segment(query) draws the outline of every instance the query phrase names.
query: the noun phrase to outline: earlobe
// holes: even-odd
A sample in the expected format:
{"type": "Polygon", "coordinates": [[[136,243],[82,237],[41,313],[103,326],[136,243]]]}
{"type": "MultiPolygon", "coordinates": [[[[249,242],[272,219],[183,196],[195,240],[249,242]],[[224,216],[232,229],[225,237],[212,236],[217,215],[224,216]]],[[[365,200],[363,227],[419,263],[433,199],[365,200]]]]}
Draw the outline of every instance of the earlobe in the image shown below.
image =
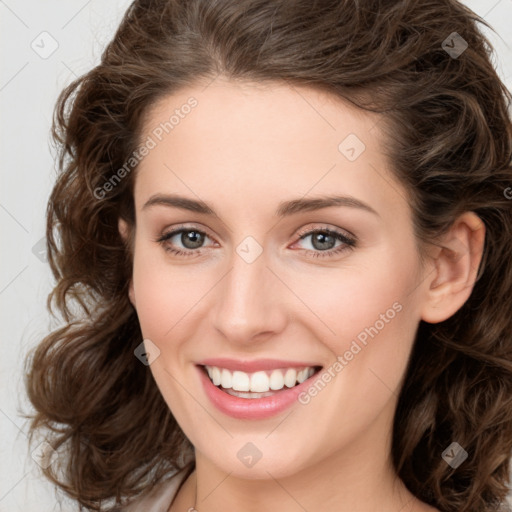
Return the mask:
{"type": "Polygon", "coordinates": [[[136,308],[135,294],[134,291],[133,283],[133,279],[130,280],[129,290],[128,294],[130,301],[134,308],[136,308]]]}
{"type": "Polygon", "coordinates": [[[473,212],[465,212],[455,222],[449,231],[439,242],[440,249],[434,259],[434,270],[427,277],[425,283],[426,287],[425,291],[426,295],[421,319],[430,323],[437,323],[448,319],[460,309],[470,296],[477,278],[479,266],[482,258],[485,238],[485,226],[481,219],[473,212]]]}
{"type": "Polygon", "coordinates": [[[120,218],[118,220],[118,230],[123,240],[126,242],[128,237],[128,225],[127,223],[124,219],[120,218]]]}
{"type": "MultiPolygon", "coordinates": [[[[128,241],[129,233],[129,227],[126,221],[119,217],[118,222],[118,230],[121,236],[125,243],[128,241]]],[[[135,309],[136,305],[135,296],[133,283],[133,279],[130,279],[129,289],[128,293],[129,299],[135,309]]]]}

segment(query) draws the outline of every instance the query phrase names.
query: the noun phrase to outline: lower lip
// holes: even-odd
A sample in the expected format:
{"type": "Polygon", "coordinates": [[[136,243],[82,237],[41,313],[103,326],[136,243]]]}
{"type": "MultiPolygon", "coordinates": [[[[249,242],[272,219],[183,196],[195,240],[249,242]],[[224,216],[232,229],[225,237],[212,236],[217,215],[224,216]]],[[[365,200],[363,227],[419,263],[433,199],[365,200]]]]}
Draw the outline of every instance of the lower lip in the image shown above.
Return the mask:
{"type": "Polygon", "coordinates": [[[249,399],[233,396],[226,393],[213,384],[205,372],[204,367],[197,366],[200,376],[202,384],[206,394],[210,400],[222,413],[238,419],[247,419],[251,420],[268,418],[278,414],[290,407],[293,403],[298,401],[298,396],[311,385],[311,380],[317,376],[317,373],[302,383],[292,388],[285,388],[272,396],[261,398],[253,398],[249,399]]]}

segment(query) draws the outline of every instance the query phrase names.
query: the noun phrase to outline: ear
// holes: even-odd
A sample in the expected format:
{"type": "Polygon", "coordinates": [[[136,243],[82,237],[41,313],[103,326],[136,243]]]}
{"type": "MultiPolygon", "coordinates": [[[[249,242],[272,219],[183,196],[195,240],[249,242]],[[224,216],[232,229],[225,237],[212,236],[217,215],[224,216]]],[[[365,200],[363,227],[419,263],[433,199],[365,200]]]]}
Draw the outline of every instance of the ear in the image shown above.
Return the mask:
{"type": "MultiPolygon", "coordinates": [[[[121,236],[125,243],[129,246],[129,240],[131,236],[131,231],[127,223],[124,219],[120,218],[118,220],[118,229],[121,236]]],[[[133,284],[133,279],[131,277],[129,287],[129,293],[128,293],[130,301],[135,308],[136,305],[135,296],[133,284]]],[[[133,243],[132,246],[133,248],[133,243]]]]}
{"type": "Polygon", "coordinates": [[[441,322],[449,318],[460,309],[470,296],[477,278],[478,269],[482,258],[485,236],[485,226],[481,219],[473,212],[464,212],[454,223],[449,231],[442,237],[433,257],[434,269],[427,277],[425,284],[426,299],[423,304],[421,318],[425,321],[431,323],[441,322]]]}

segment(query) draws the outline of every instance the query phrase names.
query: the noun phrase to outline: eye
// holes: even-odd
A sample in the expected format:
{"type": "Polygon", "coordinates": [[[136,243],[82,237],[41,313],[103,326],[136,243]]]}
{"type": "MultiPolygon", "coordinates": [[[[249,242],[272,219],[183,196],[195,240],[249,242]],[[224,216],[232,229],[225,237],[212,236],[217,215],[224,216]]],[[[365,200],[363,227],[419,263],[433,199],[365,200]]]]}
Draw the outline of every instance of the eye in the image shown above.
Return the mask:
{"type": "Polygon", "coordinates": [[[329,228],[323,228],[321,229],[316,229],[305,232],[299,233],[300,237],[300,241],[310,239],[310,244],[311,249],[307,248],[306,252],[309,256],[317,258],[320,257],[334,257],[348,250],[352,250],[356,245],[356,241],[355,237],[351,237],[339,231],[329,228]],[[338,246],[336,246],[336,242],[340,242],[338,246]]]}
{"type": "MultiPolygon", "coordinates": [[[[334,257],[346,251],[351,250],[356,246],[356,238],[331,228],[319,228],[299,233],[300,238],[299,242],[305,240],[310,239],[310,248],[306,248],[305,251],[308,257],[334,257]]],[[[180,226],[159,236],[155,241],[161,244],[166,252],[182,257],[198,256],[202,253],[200,249],[205,248],[204,243],[206,239],[214,240],[205,232],[194,227],[180,226]]]]}
{"type": "Polygon", "coordinates": [[[197,249],[203,248],[202,247],[206,238],[210,238],[204,231],[191,227],[186,227],[180,226],[180,227],[163,234],[158,238],[155,241],[161,244],[166,251],[179,256],[191,256],[198,255],[202,252],[197,249]],[[184,250],[180,249],[179,243],[181,246],[184,250]]]}

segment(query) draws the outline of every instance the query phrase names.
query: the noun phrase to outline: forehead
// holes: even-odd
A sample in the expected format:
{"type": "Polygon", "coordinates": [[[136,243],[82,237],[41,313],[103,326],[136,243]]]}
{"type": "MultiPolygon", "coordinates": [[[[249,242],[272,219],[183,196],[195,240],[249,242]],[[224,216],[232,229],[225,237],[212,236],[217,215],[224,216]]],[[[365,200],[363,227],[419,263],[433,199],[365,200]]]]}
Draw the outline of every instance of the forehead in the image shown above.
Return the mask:
{"type": "MultiPolygon", "coordinates": [[[[245,141],[252,140],[254,148],[262,142],[280,146],[285,142],[301,147],[304,141],[318,142],[318,138],[325,139],[325,147],[330,146],[337,152],[339,143],[343,136],[352,132],[371,146],[379,132],[373,129],[382,118],[377,114],[359,109],[346,100],[314,88],[275,82],[265,83],[242,82],[217,79],[211,83],[182,89],[159,100],[146,115],[142,134],[154,134],[159,143],[164,137],[171,146],[172,140],[181,145],[180,133],[185,132],[188,140],[192,134],[198,139],[193,142],[199,144],[204,141],[229,135],[230,140],[245,141]]],[[[285,151],[289,145],[279,148],[285,151]]]]}
{"type": "Polygon", "coordinates": [[[237,202],[243,207],[256,196],[299,196],[309,193],[346,193],[379,203],[382,208],[391,201],[398,204],[401,198],[397,191],[399,184],[389,185],[394,179],[382,149],[384,138],[377,125],[380,120],[378,115],[361,110],[333,95],[311,88],[285,84],[259,84],[233,82],[219,79],[209,84],[185,88],[160,100],[147,114],[141,136],[142,141],[152,140],[152,148],[138,165],[135,192],[137,209],[153,193],[178,191],[214,200],[237,202]]]}

